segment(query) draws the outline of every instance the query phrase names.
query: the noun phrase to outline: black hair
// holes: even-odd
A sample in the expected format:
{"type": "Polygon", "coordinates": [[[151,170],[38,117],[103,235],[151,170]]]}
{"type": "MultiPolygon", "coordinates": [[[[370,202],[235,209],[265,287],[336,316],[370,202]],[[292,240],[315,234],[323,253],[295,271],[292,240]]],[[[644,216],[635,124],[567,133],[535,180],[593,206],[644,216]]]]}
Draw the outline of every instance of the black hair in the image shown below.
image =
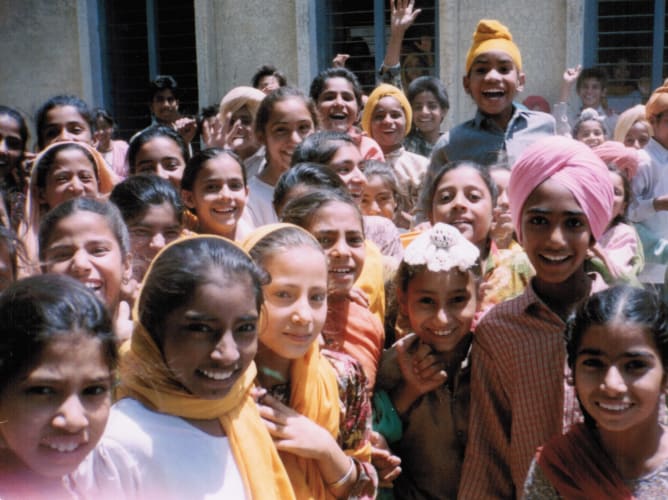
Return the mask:
{"type": "Polygon", "coordinates": [[[329,189],[336,190],[342,193],[347,193],[347,188],[339,176],[331,169],[324,165],[316,163],[305,162],[296,164],[280,176],[274,188],[273,201],[273,206],[276,212],[280,216],[283,206],[286,202],[292,189],[297,185],[307,186],[317,189],[329,189]]]}
{"type": "Polygon", "coordinates": [[[281,87],[287,86],[287,81],[283,73],[278,70],[277,68],[272,65],[263,65],[257,69],[251,80],[251,84],[253,88],[259,89],[259,84],[261,79],[267,76],[274,76],[278,80],[280,88],[281,87]]]}
{"type": "Polygon", "coordinates": [[[112,129],[116,129],[116,122],[108,111],[103,108],[98,107],[98,108],[93,109],[92,113],[95,124],[100,120],[105,121],[112,129]]]}
{"type": "Polygon", "coordinates": [[[200,130],[204,121],[210,118],[217,116],[219,112],[219,105],[211,105],[201,109],[197,117],[197,121],[198,127],[200,130]]]}
{"type": "Polygon", "coordinates": [[[606,71],[601,68],[592,67],[582,69],[576,80],[576,91],[579,91],[584,83],[586,79],[594,79],[598,81],[601,85],[601,89],[606,89],[607,85],[608,77],[606,71]]]}
{"type": "Polygon", "coordinates": [[[328,164],[336,154],[343,143],[355,144],[350,136],[346,133],[338,131],[321,130],[313,133],[304,138],[304,140],[296,146],[292,156],[292,164],[308,162],[323,164],[328,164]]]}
{"type": "Polygon", "coordinates": [[[432,156],[428,172],[433,172],[432,175],[428,174],[425,179],[419,201],[421,205],[421,209],[426,216],[431,219],[433,200],[440,181],[445,174],[458,168],[463,167],[468,167],[476,170],[488,189],[491,195],[492,207],[496,206],[498,191],[496,184],[491,177],[488,168],[472,161],[457,161],[440,164],[438,162],[438,154],[432,156]]]}
{"type": "MultiPolygon", "coordinates": [[[[18,262],[27,262],[27,255],[23,243],[14,232],[13,230],[0,224],[0,245],[6,249],[10,260],[9,262],[12,275],[12,281],[17,280],[18,262]]],[[[0,280],[0,292],[10,284],[8,283],[4,283],[0,280]]]]}
{"type": "Polygon", "coordinates": [[[173,208],[176,219],[182,224],[184,208],[181,198],[175,187],[168,181],[155,175],[140,174],[129,177],[114,187],[108,200],[117,206],[126,224],[130,223],[143,217],[150,207],[167,203],[173,208]]]}
{"type": "Polygon", "coordinates": [[[327,80],[338,77],[343,78],[350,82],[353,90],[358,107],[358,110],[362,110],[363,104],[362,97],[363,93],[358,78],[353,72],[346,68],[328,68],[319,73],[313,80],[310,87],[309,94],[312,100],[316,103],[324,90],[327,80]]]}
{"type": "MultiPolygon", "coordinates": [[[[617,285],[589,296],[577,309],[575,313],[569,320],[566,327],[567,355],[568,364],[576,378],[576,360],[583,337],[592,326],[605,326],[617,321],[634,324],[644,328],[654,342],[660,357],[664,372],[668,372],[668,309],[656,292],[647,289],[625,285],[617,285]]],[[[585,423],[590,426],[595,426],[595,422],[580,404],[585,418],[585,423]]]]}
{"type": "Polygon", "coordinates": [[[110,230],[115,237],[120,248],[123,261],[129,251],[130,247],[128,230],[119,210],[115,204],[102,202],[91,198],[80,197],[68,200],[60,204],[49,212],[42,218],[39,229],[39,259],[44,262],[47,248],[52,239],[54,230],[60,221],[78,212],[89,212],[97,214],[101,216],[105,219],[110,230]]]}
{"type": "Polygon", "coordinates": [[[438,78],[431,76],[420,76],[412,81],[409,85],[406,94],[409,101],[412,105],[415,98],[420,94],[424,92],[431,92],[443,110],[449,110],[450,106],[449,99],[445,86],[438,78]]]}
{"type": "Polygon", "coordinates": [[[585,108],[580,114],[577,119],[573,126],[572,133],[573,138],[576,138],[583,123],[590,121],[596,121],[600,125],[605,138],[609,137],[609,133],[606,126],[604,117],[599,114],[598,111],[592,108],[585,108]]]}
{"type": "Polygon", "coordinates": [[[178,99],[177,91],[178,85],[176,80],[170,75],[157,75],[156,78],[150,81],[148,91],[148,100],[152,101],[155,95],[160,92],[164,90],[171,90],[174,96],[174,97],[178,99]]]}
{"type": "Polygon", "coordinates": [[[57,156],[60,152],[71,149],[81,151],[89,161],[91,165],[97,181],[99,185],[99,174],[96,161],[89,149],[75,142],[68,142],[64,143],[56,143],[45,153],[40,158],[33,168],[36,171],[35,176],[35,183],[38,188],[43,189],[46,187],[46,181],[49,173],[54,165],[57,156]]]}
{"type": "Polygon", "coordinates": [[[58,95],[49,99],[41,105],[36,114],[36,122],[38,147],[41,151],[46,145],[46,139],[44,136],[45,129],[47,125],[46,121],[48,112],[57,107],[73,106],[88,125],[92,134],[95,130],[95,125],[92,114],[88,105],[83,100],[76,96],[72,95],[58,95]]]}
{"type": "Polygon", "coordinates": [[[14,120],[18,124],[19,132],[20,139],[22,144],[20,148],[21,151],[24,152],[28,143],[29,139],[29,131],[28,127],[27,122],[23,116],[20,112],[10,107],[4,105],[0,105],[0,116],[7,116],[14,120]]]}
{"type": "Polygon", "coordinates": [[[133,137],[129,145],[127,155],[130,174],[134,174],[136,170],[136,158],[140,150],[145,144],[158,137],[164,137],[173,140],[178,146],[183,157],[184,162],[187,162],[189,158],[188,148],[180,134],[170,127],[162,125],[155,125],[145,129],[133,137]]]}
{"type": "Polygon", "coordinates": [[[240,158],[231,150],[214,147],[206,149],[195,154],[186,164],[181,182],[181,189],[192,192],[197,176],[204,166],[206,162],[220,156],[226,156],[238,163],[242,174],[244,186],[247,185],[246,171],[240,158]]]}
{"type": "Polygon", "coordinates": [[[391,166],[384,162],[378,160],[370,159],[364,161],[363,171],[367,179],[373,176],[378,176],[386,183],[392,192],[396,202],[399,203],[399,196],[406,196],[399,183],[395,173],[391,166]]]}
{"type": "Polygon", "coordinates": [[[283,86],[273,91],[262,100],[256,114],[255,121],[255,131],[256,135],[265,135],[265,128],[269,120],[274,107],[278,103],[291,98],[297,98],[303,101],[309,112],[314,125],[314,129],[318,127],[318,120],[317,111],[312,100],[308,97],[300,90],[293,87],[283,86]]]}
{"type": "Polygon", "coordinates": [[[364,228],[363,219],[359,208],[350,195],[339,190],[325,189],[318,189],[305,194],[289,201],[283,209],[281,218],[282,222],[291,223],[306,229],[310,226],[316,217],[319,209],[328,204],[334,202],[340,202],[351,206],[354,210],[358,217],[363,234],[364,228]]]}
{"type": "Polygon", "coordinates": [[[36,366],[44,350],[52,340],[74,335],[83,335],[99,340],[103,357],[109,369],[113,371],[117,364],[118,357],[115,337],[112,328],[112,320],[104,304],[89,290],[82,284],[70,277],[63,275],[47,274],[25,278],[14,283],[0,295],[0,324],[4,325],[0,341],[0,392],[36,366]]]}
{"type": "Polygon", "coordinates": [[[232,242],[216,237],[199,237],[179,241],[171,245],[160,253],[153,262],[150,272],[146,274],[138,305],[138,314],[139,320],[159,347],[163,345],[164,325],[165,319],[171,311],[188,303],[199,286],[216,281],[220,277],[229,282],[240,282],[245,276],[252,287],[258,312],[263,304],[262,285],[268,282],[268,276],[243,251],[232,242]]]}

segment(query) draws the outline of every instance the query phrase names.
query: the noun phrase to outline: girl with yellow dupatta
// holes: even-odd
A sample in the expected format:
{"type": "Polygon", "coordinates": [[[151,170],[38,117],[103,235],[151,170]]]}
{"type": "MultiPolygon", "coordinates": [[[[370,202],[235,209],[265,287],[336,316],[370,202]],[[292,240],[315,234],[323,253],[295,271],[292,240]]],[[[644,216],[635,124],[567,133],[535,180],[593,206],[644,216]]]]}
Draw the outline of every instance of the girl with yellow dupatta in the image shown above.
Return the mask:
{"type": "Polygon", "coordinates": [[[113,406],[106,432],[107,437],[121,444],[134,459],[140,472],[140,497],[146,499],[295,499],[294,493],[284,467],[250,393],[257,371],[253,362],[257,347],[257,327],[262,299],[262,284],[267,277],[245,253],[230,241],[217,236],[203,236],[176,241],[164,248],[149,267],[133,316],[135,326],[129,348],[124,351],[121,360],[120,400],[113,406]]]}
{"type": "Polygon", "coordinates": [[[371,409],[365,388],[366,379],[359,363],[345,354],[320,350],[316,340],[324,325],[327,313],[327,262],[320,244],[305,230],[289,224],[271,224],[255,230],[243,244],[255,261],[270,274],[270,282],[263,287],[265,299],[260,327],[258,352],[256,358],[258,366],[258,402],[260,413],[281,455],[298,499],[375,498],[377,475],[370,461],[371,447],[369,443],[371,409]]]}

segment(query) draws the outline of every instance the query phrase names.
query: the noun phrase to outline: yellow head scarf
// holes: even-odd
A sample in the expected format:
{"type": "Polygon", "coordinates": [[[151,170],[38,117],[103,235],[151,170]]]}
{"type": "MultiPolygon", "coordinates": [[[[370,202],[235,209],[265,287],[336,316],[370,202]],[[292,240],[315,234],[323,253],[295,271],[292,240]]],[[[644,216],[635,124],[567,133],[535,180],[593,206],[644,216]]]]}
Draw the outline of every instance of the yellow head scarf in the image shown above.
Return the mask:
{"type": "Polygon", "coordinates": [[[38,235],[41,218],[49,209],[41,201],[40,189],[37,185],[37,176],[38,166],[48,152],[57,147],[61,147],[65,144],[73,144],[84,150],[93,158],[98,177],[98,197],[105,201],[107,196],[120,179],[111,169],[98,151],[86,143],[70,141],[63,141],[54,143],[45,148],[36,158],[32,168],[28,191],[24,207],[24,214],[18,228],[18,233],[24,245],[28,262],[27,268],[21,269],[19,273],[21,277],[39,273],[38,242],[38,235]]]}
{"type": "Polygon", "coordinates": [[[400,104],[404,112],[406,120],[406,125],[405,136],[410,132],[412,121],[412,109],[410,104],[404,93],[398,88],[389,84],[380,84],[371,93],[364,108],[361,123],[362,129],[371,137],[371,119],[375,108],[382,97],[394,97],[400,104]]]}
{"type": "Polygon", "coordinates": [[[219,118],[223,123],[228,113],[232,114],[245,106],[247,107],[254,121],[258,109],[265,96],[265,94],[259,90],[252,87],[244,86],[240,86],[232,89],[221,99],[219,110],[219,118]]]}
{"type": "Polygon", "coordinates": [[[663,86],[659,87],[653,92],[645,106],[646,113],[646,117],[648,121],[660,114],[668,109],[668,79],[663,86]]]}
{"type": "Polygon", "coordinates": [[[478,56],[483,53],[494,50],[499,50],[509,54],[517,67],[517,71],[522,71],[522,58],[518,47],[513,41],[512,35],[506,26],[495,20],[482,19],[479,22],[473,35],[473,42],[466,56],[465,72],[468,75],[474,60],[478,56]]]}
{"type": "MultiPolygon", "coordinates": [[[[317,342],[313,342],[304,356],[291,362],[290,375],[291,392],[290,397],[290,407],[329,431],[334,438],[338,438],[340,425],[339,390],[335,371],[331,364],[320,352],[317,342]]],[[[329,499],[333,497],[323,480],[319,469],[314,461],[301,458],[289,453],[280,453],[298,499],[329,499]]],[[[249,251],[266,236],[273,232],[288,228],[294,228],[311,236],[307,231],[293,224],[278,223],[263,226],[253,231],[242,244],[243,249],[249,251]]],[[[365,461],[370,461],[370,444],[359,450],[347,450],[346,454],[365,461]]]]}
{"type": "MultiPolygon", "coordinates": [[[[134,330],[130,343],[123,346],[120,366],[121,380],[118,396],[135,398],[148,407],[160,412],[190,419],[219,419],[227,437],[245,486],[248,498],[259,499],[295,499],[288,476],[265,425],[261,419],[256,405],[249,392],[253,385],[256,374],[255,364],[251,363],[247,369],[225,397],[217,400],[204,400],[187,393],[169,370],[159,349],[148,332],[139,321],[138,305],[142,299],[136,300],[133,312],[134,330]]],[[[150,276],[155,262],[171,247],[195,238],[209,238],[234,243],[222,237],[207,235],[182,239],[171,243],[158,254],[145,275],[150,276]]]]}

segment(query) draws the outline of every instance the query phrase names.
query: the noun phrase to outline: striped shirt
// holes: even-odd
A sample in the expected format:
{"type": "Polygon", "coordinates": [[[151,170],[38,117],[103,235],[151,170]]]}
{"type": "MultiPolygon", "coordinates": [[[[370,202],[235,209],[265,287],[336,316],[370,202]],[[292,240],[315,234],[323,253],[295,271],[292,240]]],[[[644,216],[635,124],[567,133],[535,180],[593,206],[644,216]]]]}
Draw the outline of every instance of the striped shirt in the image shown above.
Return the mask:
{"type": "MultiPolygon", "coordinates": [[[[573,423],[582,419],[572,386],[567,384],[566,352],[564,338],[565,322],[536,295],[532,283],[520,296],[494,306],[476,328],[472,350],[471,401],[469,436],[460,486],[460,498],[510,498],[521,495],[526,475],[537,448],[555,434],[564,431],[573,423]]],[[[599,275],[592,284],[592,293],[606,287],[599,275]]]]}

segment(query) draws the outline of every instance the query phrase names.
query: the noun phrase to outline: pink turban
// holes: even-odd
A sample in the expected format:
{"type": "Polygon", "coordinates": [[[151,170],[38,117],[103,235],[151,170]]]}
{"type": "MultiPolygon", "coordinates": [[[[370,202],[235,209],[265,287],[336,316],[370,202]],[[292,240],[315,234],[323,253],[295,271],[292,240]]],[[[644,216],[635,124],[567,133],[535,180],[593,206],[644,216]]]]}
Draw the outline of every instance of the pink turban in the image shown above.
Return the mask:
{"type": "Polygon", "coordinates": [[[636,175],[639,162],[638,153],[636,149],[628,147],[621,143],[616,141],[607,141],[602,144],[593,148],[594,153],[598,155],[604,163],[614,165],[622,171],[630,181],[636,175]]]}
{"type": "Polygon", "coordinates": [[[607,168],[600,158],[585,144],[566,137],[552,136],[537,141],[527,148],[512,168],[508,189],[509,200],[512,219],[519,241],[522,242],[521,227],[521,215],[526,201],[536,187],[548,179],[553,179],[569,190],[586,215],[593,237],[598,240],[608,226],[611,218],[613,199],[613,187],[607,168]]]}

